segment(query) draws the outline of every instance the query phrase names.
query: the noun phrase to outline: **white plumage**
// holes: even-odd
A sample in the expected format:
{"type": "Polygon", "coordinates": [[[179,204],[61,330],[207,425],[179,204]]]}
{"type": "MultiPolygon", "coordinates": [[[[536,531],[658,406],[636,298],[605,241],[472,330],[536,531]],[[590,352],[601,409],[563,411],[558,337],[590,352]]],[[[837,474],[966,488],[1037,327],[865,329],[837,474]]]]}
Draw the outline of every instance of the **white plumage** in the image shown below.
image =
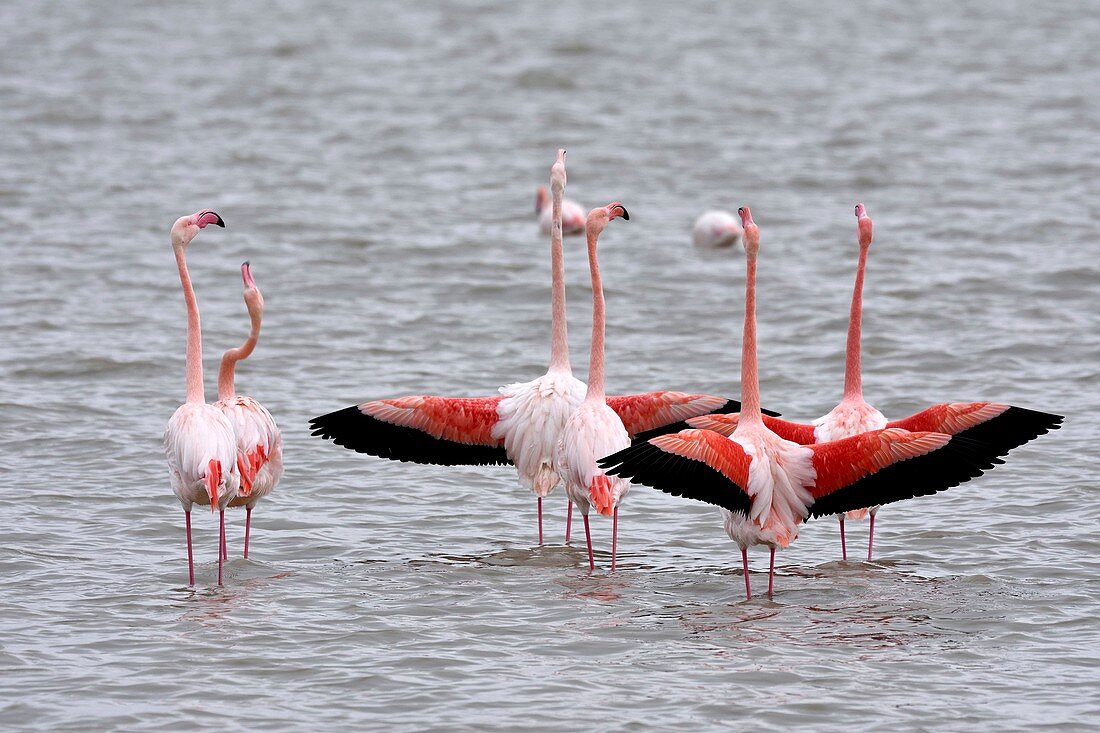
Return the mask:
{"type": "Polygon", "coordinates": [[[613,454],[629,446],[630,438],[618,414],[603,401],[585,400],[570,416],[561,432],[557,448],[557,465],[570,500],[577,505],[583,516],[587,516],[591,504],[595,504],[598,512],[609,515],[625,496],[630,484],[623,478],[606,476],[596,463],[597,459],[613,454]]]}
{"type": "Polygon", "coordinates": [[[739,220],[727,211],[712,210],[704,213],[697,218],[692,228],[692,238],[695,245],[701,247],[727,247],[736,245],[739,241],[743,231],[739,220]]]}
{"type": "Polygon", "coordinates": [[[222,510],[236,497],[240,479],[236,463],[236,445],[233,426],[224,414],[210,404],[189,402],[179,406],[170,419],[164,435],[164,445],[169,468],[171,487],[186,511],[190,513],[192,504],[211,505],[213,510],[222,510]],[[212,461],[217,461],[221,467],[221,476],[217,486],[216,504],[208,491],[207,475],[212,461]]]}
{"type": "Polygon", "coordinates": [[[260,465],[246,494],[242,489],[240,498],[233,505],[254,506],[258,500],[270,494],[277,484],[283,472],[281,433],[269,411],[253,398],[248,396],[236,395],[230,398],[219,400],[215,405],[229,420],[234,432],[237,461],[246,461],[246,470],[250,472],[256,464],[260,465]]]}

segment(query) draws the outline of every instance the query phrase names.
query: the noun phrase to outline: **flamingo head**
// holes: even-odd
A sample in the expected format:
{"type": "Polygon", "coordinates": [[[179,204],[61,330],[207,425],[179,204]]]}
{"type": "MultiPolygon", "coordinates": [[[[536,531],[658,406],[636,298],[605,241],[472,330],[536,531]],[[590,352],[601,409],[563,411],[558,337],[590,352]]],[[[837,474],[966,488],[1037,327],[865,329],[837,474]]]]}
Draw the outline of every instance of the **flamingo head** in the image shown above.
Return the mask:
{"type": "Polygon", "coordinates": [[[209,225],[213,224],[225,228],[224,220],[215,212],[206,208],[189,216],[180,217],[174,224],[171,230],[171,239],[174,247],[186,247],[199,231],[209,225]]]}
{"type": "Polygon", "coordinates": [[[550,177],[551,189],[556,193],[561,194],[564,190],[566,183],[565,157],[567,152],[563,149],[558,149],[557,158],[555,163],[551,169],[551,179],[550,177]]]}
{"type": "Polygon", "coordinates": [[[866,247],[871,244],[873,236],[873,223],[862,203],[857,203],[855,207],[855,213],[858,223],[858,229],[859,243],[861,247],[866,247]]]}
{"type": "Polygon", "coordinates": [[[623,205],[618,202],[614,202],[603,207],[598,207],[591,210],[588,215],[586,221],[586,232],[592,237],[598,236],[612,219],[621,217],[625,220],[629,220],[629,214],[623,205]]]}
{"type": "Polygon", "coordinates": [[[252,275],[250,267],[250,263],[246,261],[242,264],[241,269],[242,278],[244,285],[243,297],[250,316],[259,316],[263,314],[264,302],[262,294],[255,282],[252,275]]]}
{"type": "Polygon", "coordinates": [[[738,214],[741,218],[743,230],[742,241],[747,254],[751,257],[755,257],[759,249],[759,230],[752,217],[749,207],[745,206],[738,209],[738,214]]]}
{"type": "Polygon", "coordinates": [[[539,186],[536,193],[535,211],[536,215],[542,212],[542,210],[549,204],[549,193],[546,186],[539,186]]]}

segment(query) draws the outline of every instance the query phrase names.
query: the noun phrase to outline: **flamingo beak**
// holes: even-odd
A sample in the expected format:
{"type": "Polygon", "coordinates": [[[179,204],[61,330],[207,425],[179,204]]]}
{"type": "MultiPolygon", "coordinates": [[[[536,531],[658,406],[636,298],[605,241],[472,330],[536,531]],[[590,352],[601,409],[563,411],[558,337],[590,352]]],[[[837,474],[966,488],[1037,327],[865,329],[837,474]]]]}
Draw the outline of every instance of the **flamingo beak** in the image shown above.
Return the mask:
{"type": "Polygon", "coordinates": [[[241,266],[242,279],[246,289],[255,289],[256,285],[251,273],[250,264],[247,260],[241,266]]]}

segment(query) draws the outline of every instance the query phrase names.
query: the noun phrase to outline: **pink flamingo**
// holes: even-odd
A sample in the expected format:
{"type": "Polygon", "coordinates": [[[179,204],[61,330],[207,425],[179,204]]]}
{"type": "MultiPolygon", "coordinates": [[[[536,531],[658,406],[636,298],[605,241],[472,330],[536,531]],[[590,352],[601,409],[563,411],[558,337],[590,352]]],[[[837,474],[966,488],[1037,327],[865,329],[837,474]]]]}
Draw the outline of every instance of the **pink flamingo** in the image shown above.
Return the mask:
{"type": "MultiPolygon", "coordinates": [[[[873,237],[873,223],[861,202],[855,208],[860,251],[851,305],[847,343],[844,394],[839,404],[831,411],[811,424],[796,423],[764,416],[764,423],[783,438],[803,444],[826,442],[881,428],[900,428],[908,430],[933,431],[962,436],[986,443],[998,457],[1042,434],[1059,427],[1063,417],[998,403],[982,402],[937,404],[901,420],[888,421],[884,415],[864,400],[861,379],[861,345],[862,295],[868,253],[873,237]]],[[[842,555],[846,561],[845,519],[862,519],[870,515],[867,560],[872,560],[874,527],[878,506],[861,508],[838,515],[842,555]]],[[[690,426],[714,430],[730,436],[736,426],[737,417],[723,414],[690,419],[686,421],[690,426]]]]}
{"type": "Polygon", "coordinates": [[[222,565],[224,541],[224,509],[237,494],[240,478],[236,462],[236,444],[232,425],[227,417],[214,406],[205,402],[203,378],[200,316],[195,294],[185,261],[185,249],[199,231],[210,224],[225,227],[222,218],[213,211],[203,210],[192,215],[179,218],[171,228],[171,238],[187,308],[188,336],[186,355],[186,402],[177,409],[169,420],[164,437],[164,442],[172,489],[184,508],[187,543],[189,584],[194,586],[194,577],[190,512],[193,504],[208,505],[219,512],[218,584],[222,585],[222,565]]]}
{"type": "MultiPolygon", "coordinates": [[[[417,395],[361,403],[311,420],[312,433],[355,451],[394,460],[443,465],[516,465],[521,485],[536,493],[539,542],[543,543],[542,501],[560,482],[555,452],[559,434],[567,419],[583,400],[586,386],[572,375],[568,352],[564,255],[561,231],[561,208],[566,181],[565,150],[559,150],[550,174],[553,194],[551,240],[552,284],[552,335],[549,372],[532,381],[501,386],[499,397],[463,398],[417,395]]],[[[630,434],[642,433],[691,416],[740,408],[738,402],[715,396],[668,391],[608,397],[608,404],[619,414],[630,434]]],[[[567,516],[566,543],[569,539],[572,503],[567,516]]]]}
{"type": "Polygon", "coordinates": [[[653,438],[598,461],[608,474],[623,477],[677,495],[709,502],[722,507],[726,532],[741,548],[747,598],[751,598],[747,547],[760,544],[770,546],[769,594],[773,591],[775,547],[787,547],[797,536],[799,524],[809,515],[820,516],[874,503],[884,503],[942,490],[971,479],[997,462],[976,442],[931,431],[912,432],[895,428],[870,431],[845,439],[804,446],[785,439],[768,428],[760,411],[755,318],[756,263],[759,246],[759,232],[747,207],[738,210],[744,223],[743,241],[747,255],[746,299],[741,378],[743,408],[736,428],[730,437],[705,429],[690,429],[653,438]]]}
{"type": "Polygon", "coordinates": [[[551,196],[548,192],[546,186],[539,186],[536,195],[535,213],[538,219],[539,229],[542,234],[551,233],[555,222],[559,224],[563,233],[568,234],[579,234],[585,232],[585,213],[583,208],[573,200],[563,199],[551,205],[551,196]],[[560,210],[553,208],[559,206],[560,210]]]}
{"type": "Polygon", "coordinates": [[[697,218],[693,225],[692,236],[695,246],[707,248],[716,248],[732,246],[736,245],[742,236],[742,227],[740,221],[727,211],[712,210],[704,213],[697,218]]]}
{"type": "Polygon", "coordinates": [[[617,535],[618,506],[630,486],[626,480],[609,478],[596,464],[598,458],[630,446],[631,439],[618,413],[607,404],[604,388],[605,303],[597,256],[598,237],[611,220],[617,217],[629,220],[629,214],[620,202],[615,202],[592,210],[588,215],[586,225],[587,244],[593,296],[593,321],[588,386],[583,403],[572,413],[561,432],[557,447],[557,462],[571,506],[575,503],[583,516],[590,569],[595,568],[588,515],[590,505],[595,505],[598,513],[613,517],[611,569],[615,570],[617,535]]]}
{"type": "MultiPolygon", "coordinates": [[[[227,506],[246,508],[246,521],[243,556],[248,559],[251,513],[258,501],[272,492],[279,482],[283,471],[281,433],[273,418],[266,408],[254,398],[235,394],[235,370],[237,362],[249,357],[257,344],[262,320],[264,304],[263,296],[253,278],[249,263],[245,261],[240,268],[244,285],[243,297],[251,320],[251,332],[241,347],[228,350],[223,354],[219,375],[219,399],[215,406],[227,416],[233,426],[236,438],[236,461],[241,477],[241,485],[237,496],[227,506]]],[[[223,557],[228,558],[223,545],[223,557]]]]}

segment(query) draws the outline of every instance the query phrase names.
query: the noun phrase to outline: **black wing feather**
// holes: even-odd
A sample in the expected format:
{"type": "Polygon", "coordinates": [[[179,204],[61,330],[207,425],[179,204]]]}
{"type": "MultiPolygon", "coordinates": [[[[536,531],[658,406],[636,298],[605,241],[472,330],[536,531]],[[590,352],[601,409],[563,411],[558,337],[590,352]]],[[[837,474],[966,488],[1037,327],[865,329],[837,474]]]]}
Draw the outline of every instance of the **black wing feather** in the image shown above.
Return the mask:
{"type": "Polygon", "coordinates": [[[508,465],[512,464],[503,445],[497,447],[463,443],[435,437],[416,429],[391,424],[361,412],[356,405],[324,415],[310,420],[311,435],[331,440],[336,444],[358,452],[392,460],[437,465],[508,465]]]}

